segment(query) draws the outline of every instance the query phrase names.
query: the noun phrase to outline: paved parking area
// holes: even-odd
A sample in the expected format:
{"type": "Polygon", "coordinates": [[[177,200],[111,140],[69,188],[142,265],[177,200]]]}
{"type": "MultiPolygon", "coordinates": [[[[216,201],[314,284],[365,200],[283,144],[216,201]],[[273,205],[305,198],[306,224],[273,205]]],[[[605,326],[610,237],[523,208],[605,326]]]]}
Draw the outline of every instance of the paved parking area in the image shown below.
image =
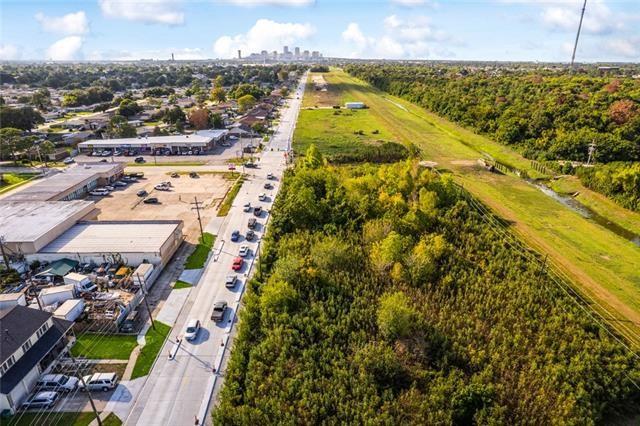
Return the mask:
{"type": "MultiPolygon", "coordinates": [[[[98,216],[98,220],[171,220],[180,219],[184,221],[184,227],[183,231],[189,241],[196,241],[199,234],[199,229],[196,212],[192,210],[194,198],[197,197],[202,209],[200,213],[203,223],[207,223],[215,214],[217,205],[233,182],[224,178],[221,172],[211,173],[200,171],[197,178],[192,178],[187,175],[182,175],[178,178],[171,178],[168,174],[171,170],[164,167],[147,167],[141,168],[145,175],[142,179],[123,188],[118,188],[106,197],[91,196],[86,199],[96,201],[96,207],[101,210],[98,216]],[[135,194],[141,190],[146,190],[150,197],[157,197],[160,204],[144,204],[141,197],[135,194]],[[172,187],[170,191],[159,191],[153,187],[163,181],[171,181],[172,187]]],[[[185,169],[177,166],[176,169],[185,169]]]]}

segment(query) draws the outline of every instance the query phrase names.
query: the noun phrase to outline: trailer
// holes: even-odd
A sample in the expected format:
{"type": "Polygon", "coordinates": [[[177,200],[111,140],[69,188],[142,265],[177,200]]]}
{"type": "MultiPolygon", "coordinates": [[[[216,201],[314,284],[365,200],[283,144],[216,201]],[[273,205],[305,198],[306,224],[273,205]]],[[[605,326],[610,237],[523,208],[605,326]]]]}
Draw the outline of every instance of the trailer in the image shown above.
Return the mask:
{"type": "Polygon", "coordinates": [[[0,310],[7,309],[18,305],[25,306],[27,305],[26,300],[25,294],[22,292],[18,292],[16,293],[8,293],[0,294],[0,310]]]}
{"type": "Polygon", "coordinates": [[[98,287],[91,280],[87,275],[71,272],[64,276],[63,279],[65,284],[72,285],[75,287],[78,292],[88,292],[93,291],[98,287]]]}
{"type": "Polygon", "coordinates": [[[154,265],[149,263],[141,263],[136,269],[133,273],[132,276],[134,284],[141,286],[144,282],[145,286],[145,289],[148,290],[153,286],[154,281],[152,281],[152,277],[154,270],[154,265]]]}
{"type": "Polygon", "coordinates": [[[58,318],[63,319],[70,321],[75,321],[83,312],[85,307],[85,303],[83,299],[70,299],[61,304],[53,313],[54,316],[58,318]]]}
{"type": "Polygon", "coordinates": [[[42,306],[47,306],[52,305],[57,303],[59,304],[71,299],[75,298],[76,294],[75,287],[73,284],[69,284],[65,285],[57,286],[45,288],[41,290],[38,296],[42,306]]]}

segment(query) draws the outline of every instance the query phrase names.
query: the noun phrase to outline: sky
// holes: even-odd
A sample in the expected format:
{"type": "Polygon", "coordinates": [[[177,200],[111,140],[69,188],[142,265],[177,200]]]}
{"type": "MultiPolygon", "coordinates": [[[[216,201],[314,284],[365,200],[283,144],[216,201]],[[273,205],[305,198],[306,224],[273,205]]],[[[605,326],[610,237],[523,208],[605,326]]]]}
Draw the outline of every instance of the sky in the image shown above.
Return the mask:
{"type": "MultiPolygon", "coordinates": [[[[245,55],[263,50],[280,50],[286,45],[312,51],[317,50],[330,57],[377,59],[491,60],[569,62],[583,0],[135,0],[0,0],[0,60],[110,60],[169,59],[173,52],[176,59],[234,58],[238,49],[245,55]]],[[[588,0],[576,61],[582,62],[613,61],[640,62],[640,0],[588,0]]]]}

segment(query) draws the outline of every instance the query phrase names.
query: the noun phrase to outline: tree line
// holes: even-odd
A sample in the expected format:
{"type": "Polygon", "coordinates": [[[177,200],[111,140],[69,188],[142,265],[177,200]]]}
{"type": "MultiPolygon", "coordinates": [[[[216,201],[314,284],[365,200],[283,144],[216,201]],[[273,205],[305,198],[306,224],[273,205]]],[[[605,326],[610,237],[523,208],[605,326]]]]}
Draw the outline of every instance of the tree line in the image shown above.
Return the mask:
{"type": "Polygon", "coordinates": [[[640,412],[640,362],[609,336],[542,273],[481,219],[449,177],[439,177],[411,160],[387,165],[363,164],[337,167],[328,165],[313,145],[294,170],[288,170],[274,208],[269,231],[264,241],[260,272],[249,283],[219,405],[213,412],[214,424],[497,424],[595,424],[640,412]]]}
{"type": "Polygon", "coordinates": [[[540,70],[532,70],[524,73],[512,74],[485,72],[465,73],[456,68],[444,69],[421,65],[389,65],[349,64],[345,70],[383,90],[404,98],[517,149],[526,157],[537,160],[563,160],[586,161],[590,144],[596,144],[595,161],[603,163],[614,161],[640,161],[640,81],[635,79],[566,74],[546,74],[540,70]]]}
{"type": "Polygon", "coordinates": [[[631,210],[640,211],[640,163],[629,163],[617,162],[591,167],[580,167],[575,170],[576,174],[584,185],[591,189],[606,195],[611,198],[619,204],[631,210]]]}

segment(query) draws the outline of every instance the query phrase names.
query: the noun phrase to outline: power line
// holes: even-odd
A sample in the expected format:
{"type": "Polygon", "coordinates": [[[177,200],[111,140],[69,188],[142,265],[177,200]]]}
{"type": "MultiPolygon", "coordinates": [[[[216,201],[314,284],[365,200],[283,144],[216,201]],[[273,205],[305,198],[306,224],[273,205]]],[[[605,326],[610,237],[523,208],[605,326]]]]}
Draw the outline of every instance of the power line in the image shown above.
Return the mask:
{"type": "Polygon", "coordinates": [[[572,54],[571,63],[571,68],[575,67],[574,66],[574,63],[577,47],[580,34],[586,7],[587,0],[584,0],[583,7],[582,7],[580,19],[575,41],[572,54]]]}

